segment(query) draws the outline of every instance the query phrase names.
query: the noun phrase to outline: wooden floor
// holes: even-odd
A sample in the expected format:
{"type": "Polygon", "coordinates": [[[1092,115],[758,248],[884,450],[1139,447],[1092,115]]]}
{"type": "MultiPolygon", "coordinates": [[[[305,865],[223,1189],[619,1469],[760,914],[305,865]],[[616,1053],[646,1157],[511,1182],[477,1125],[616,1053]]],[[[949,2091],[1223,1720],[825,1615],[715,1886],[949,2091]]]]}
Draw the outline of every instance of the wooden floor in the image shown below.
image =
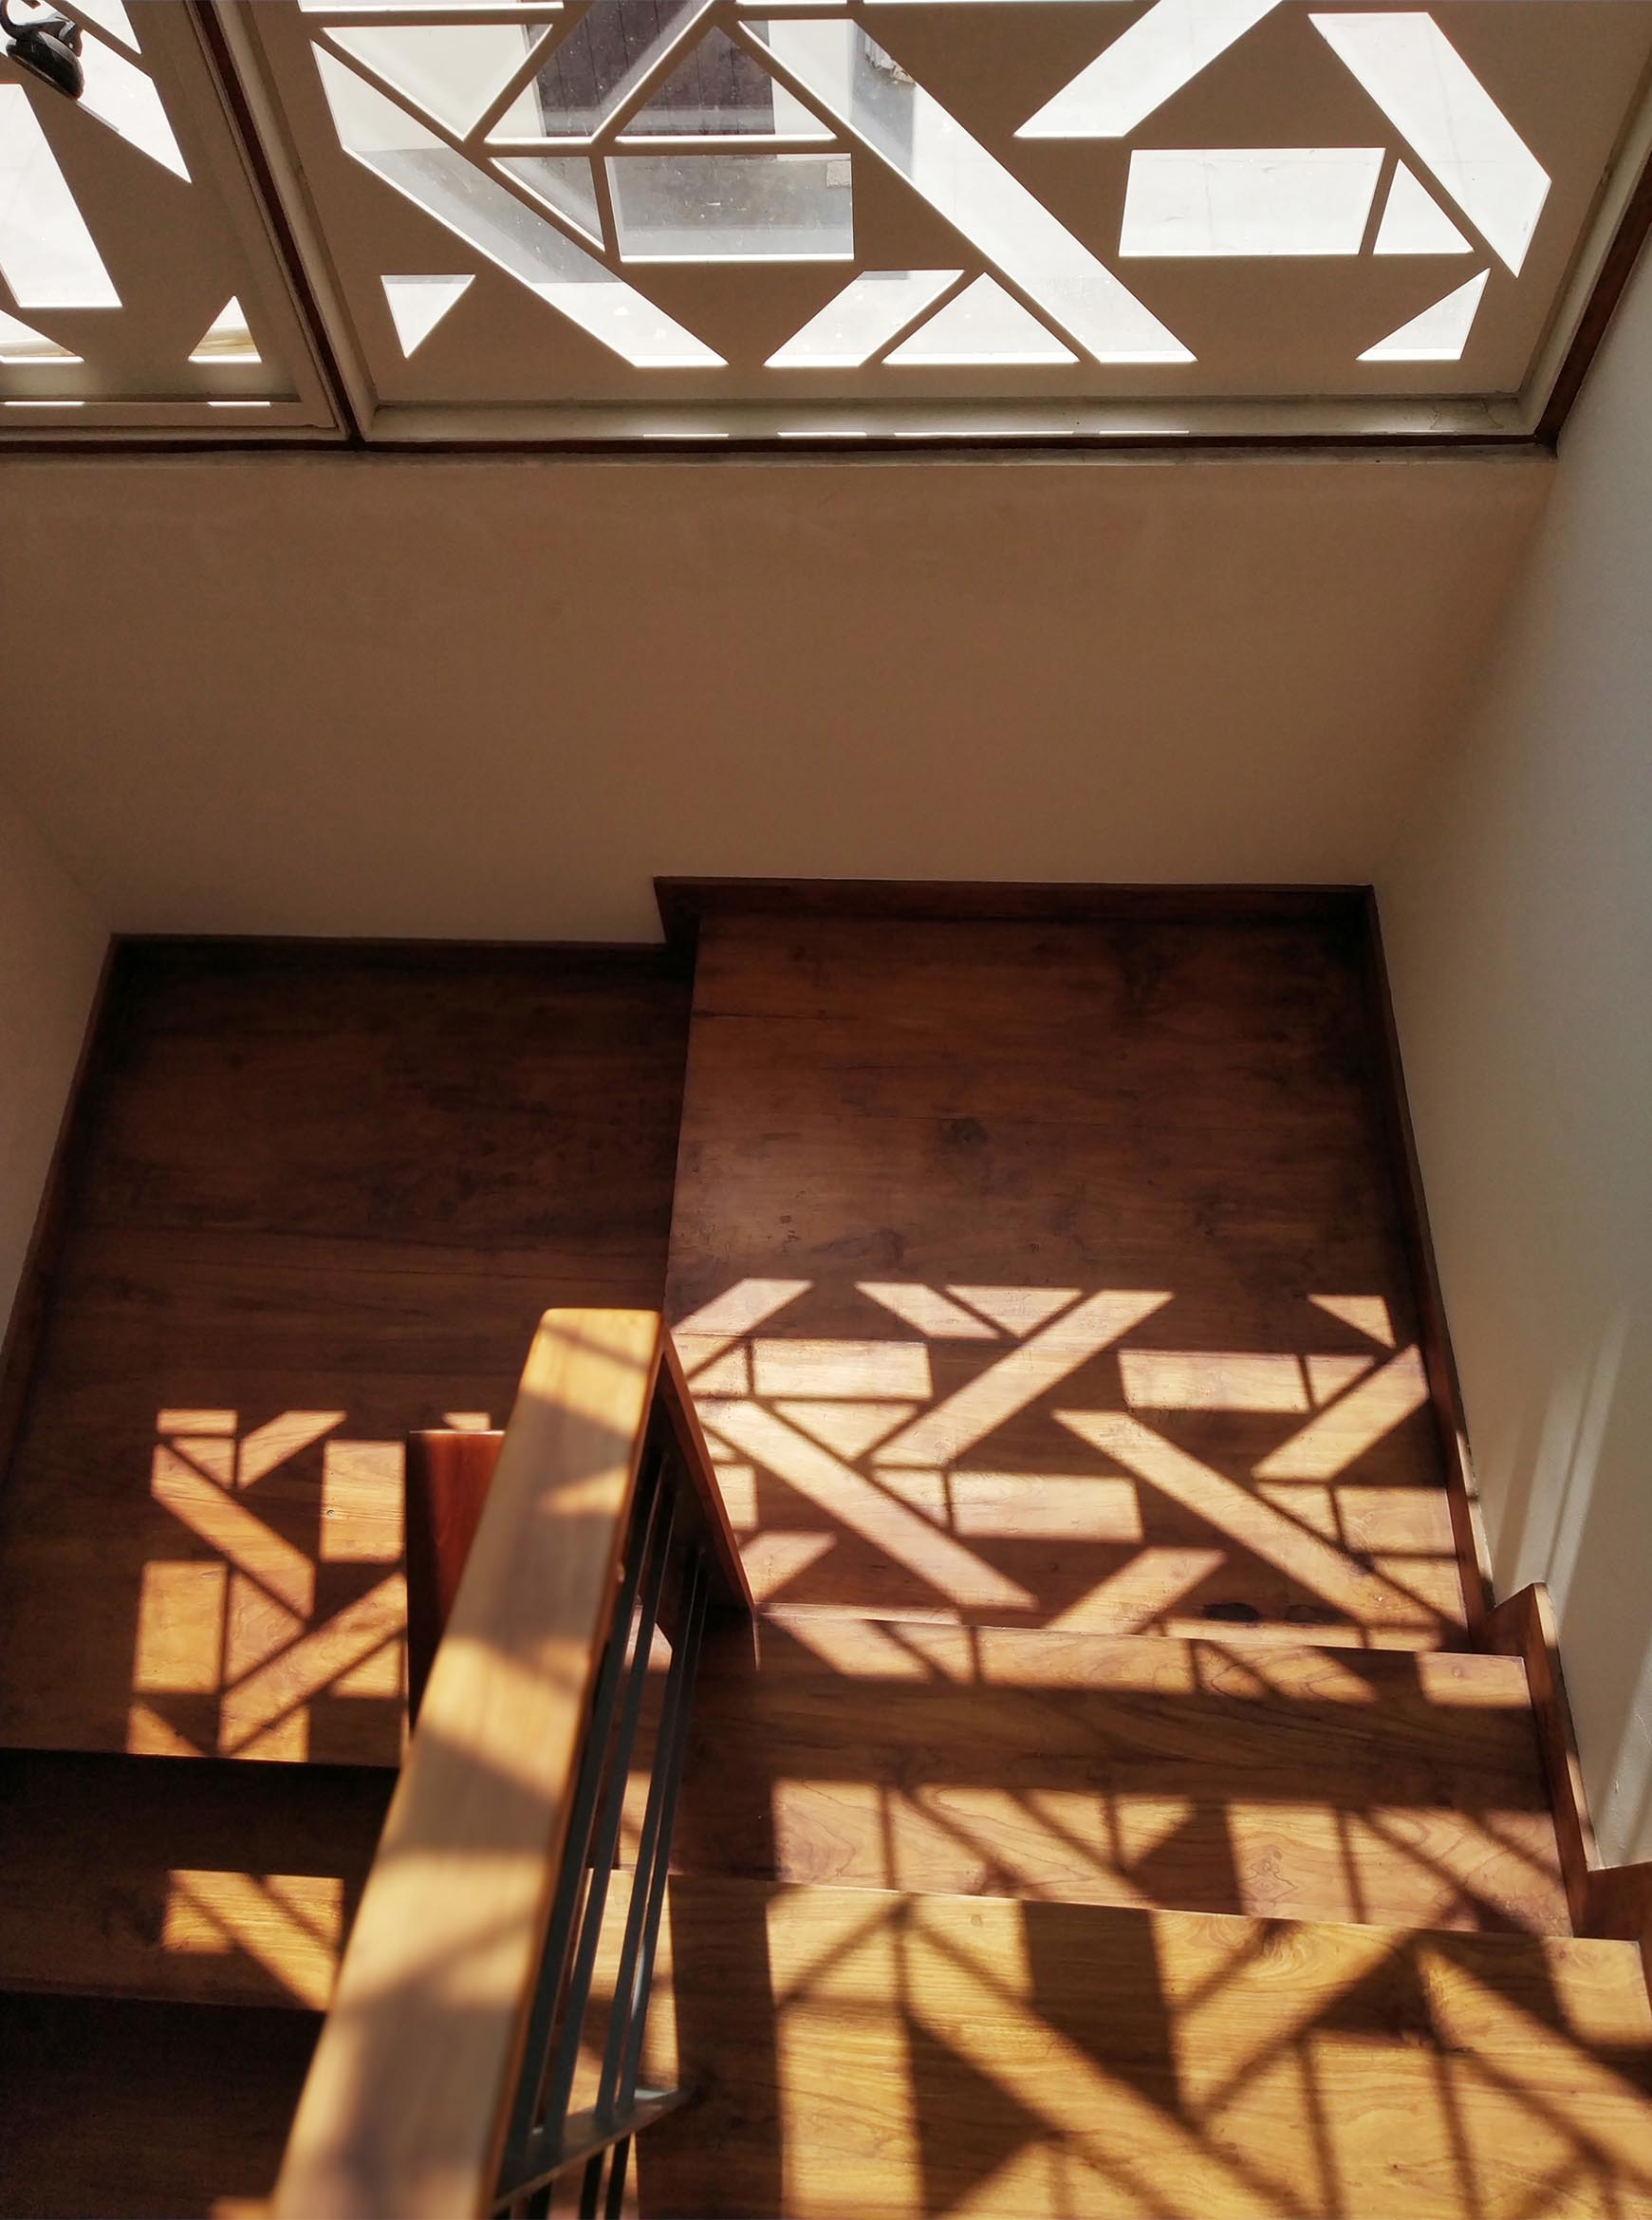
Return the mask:
{"type": "Polygon", "coordinates": [[[1361,948],[1343,923],[1067,926],[757,921],[709,923],[701,935],[670,1259],[670,1306],[759,1594],[785,1608],[1112,1632],[1258,1624],[1356,1646],[1431,1647],[1461,1640],[1464,1610],[1386,1147],[1361,948]]]}

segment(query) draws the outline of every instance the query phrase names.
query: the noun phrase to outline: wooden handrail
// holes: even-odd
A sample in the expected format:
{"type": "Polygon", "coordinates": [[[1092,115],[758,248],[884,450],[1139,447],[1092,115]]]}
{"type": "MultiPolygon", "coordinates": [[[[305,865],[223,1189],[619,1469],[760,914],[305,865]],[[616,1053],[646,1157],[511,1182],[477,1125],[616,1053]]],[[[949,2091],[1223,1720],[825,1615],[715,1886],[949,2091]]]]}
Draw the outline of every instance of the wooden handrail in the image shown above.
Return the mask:
{"type": "Polygon", "coordinates": [[[718,1602],[750,1611],[750,1593],[686,1389],[659,1313],[561,1309],[542,1318],[440,1647],[300,2104],[273,2201],[277,2220],[447,2220],[490,2210],[588,1723],[593,1681],[610,1626],[627,1518],[655,1407],[672,1429],[702,1526],[705,1559],[718,1602]]]}

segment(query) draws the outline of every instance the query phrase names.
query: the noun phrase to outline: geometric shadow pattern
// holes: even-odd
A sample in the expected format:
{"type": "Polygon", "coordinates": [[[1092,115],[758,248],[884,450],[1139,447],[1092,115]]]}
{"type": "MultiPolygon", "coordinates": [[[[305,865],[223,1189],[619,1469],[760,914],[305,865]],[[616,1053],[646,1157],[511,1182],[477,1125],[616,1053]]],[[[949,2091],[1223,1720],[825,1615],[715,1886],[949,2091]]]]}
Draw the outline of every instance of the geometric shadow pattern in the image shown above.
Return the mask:
{"type": "Polygon", "coordinates": [[[232,1410],[160,1411],[151,1470],[151,1495],[176,1520],[176,1551],[143,1565],[125,1747],[137,1753],[303,1762],[329,1757],[328,1714],[344,1705],[352,1713],[349,1755],[394,1765],[400,1747],[405,1611],[400,1504],[402,1444],[340,1439],[343,1411],[288,1411],[242,1430],[232,1410]]]}
{"type": "Polygon", "coordinates": [[[1409,1429],[1429,1424],[1420,1352],[1396,1345],[1382,1298],[1331,1292],[1304,1303],[1298,1346],[1272,1351],[1179,1348],[1170,1291],[936,1286],[913,1281],[859,1284],[865,1333],[845,1333],[844,1291],[831,1291],[831,1334],[807,1333],[810,1282],[744,1279],[683,1320],[675,1332],[753,1589],[765,1609],[887,1613],[900,1618],[1117,1632],[1211,1632],[1214,1626],[1294,1629],[1299,1639],[1405,1650],[1450,1646],[1462,1632],[1460,1588],[1444,1489],[1420,1483],[1409,1429]]]}

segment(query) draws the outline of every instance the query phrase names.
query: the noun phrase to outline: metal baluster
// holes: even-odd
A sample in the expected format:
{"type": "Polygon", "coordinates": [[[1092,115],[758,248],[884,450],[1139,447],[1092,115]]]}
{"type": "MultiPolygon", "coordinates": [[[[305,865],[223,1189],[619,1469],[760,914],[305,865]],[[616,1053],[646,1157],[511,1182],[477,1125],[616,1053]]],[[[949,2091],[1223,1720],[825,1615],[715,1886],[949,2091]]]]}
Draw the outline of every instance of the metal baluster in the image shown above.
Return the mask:
{"type": "Polygon", "coordinates": [[[608,2192],[603,2220],[622,2220],[628,2161],[632,2138],[625,2137],[613,2146],[610,2156],[610,2172],[608,2192]]]}
{"type": "MultiPolygon", "coordinates": [[[[648,1675],[649,1656],[669,1555],[675,1505],[665,1505],[662,1539],[647,1573],[636,1649],[632,1655],[620,1726],[596,1830],[590,1874],[575,1958],[566,1995],[562,2022],[544,2080],[543,2125],[533,2143],[554,2146],[560,2143],[578,2060],[579,2046],[620,1830],[630,1760],[648,1675]]],[[[543,2150],[534,2150],[532,2160],[543,2163],[543,2150]]]]}
{"type": "Polygon", "coordinates": [[[653,1969],[669,1866],[672,1833],[684,1757],[695,1676],[709,1589],[704,1558],[696,1550],[661,1718],[647,1807],[638,1849],[631,1901],[615,1988],[615,2000],[596,2108],[599,2119],[614,2119],[633,2101],[640,2068],[653,1969]]]}
{"type": "Polygon", "coordinates": [[[640,1482],[625,1546],[625,1563],[608,1640],[598,1670],[585,1760],[576,1787],[563,1858],[562,1878],[552,1909],[534,1993],[507,2139],[502,2179],[515,2178],[527,2170],[528,2149],[535,2131],[556,2007],[561,1995],[571,1940],[585,1893],[585,1877],[595,1809],[637,1597],[665,1493],[662,1457],[650,1455],[640,1482]]]}

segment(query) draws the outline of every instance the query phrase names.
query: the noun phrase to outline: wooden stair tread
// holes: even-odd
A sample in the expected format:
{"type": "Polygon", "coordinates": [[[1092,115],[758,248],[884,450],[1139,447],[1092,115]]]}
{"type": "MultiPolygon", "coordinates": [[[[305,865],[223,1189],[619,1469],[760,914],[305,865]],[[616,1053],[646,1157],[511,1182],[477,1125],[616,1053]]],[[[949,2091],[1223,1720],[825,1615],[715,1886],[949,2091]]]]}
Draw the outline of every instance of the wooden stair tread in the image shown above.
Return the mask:
{"type": "Polygon", "coordinates": [[[1652,2214],[1652,2014],[1634,1946],[1568,1938],[1440,1933],[683,1876],[672,1882],[668,1972],[680,2057],[704,2097],[638,2146],[643,2213],[890,2216],[936,2212],[1007,2215],[1339,2215],[1350,2220],[1513,2220],[1513,2215],[1652,2214]]]}
{"type": "Polygon", "coordinates": [[[345,1934],[373,1856],[395,1777],[381,1769],[198,1762],[106,1754],[0,1751],[0,1987],[318,2010],[326,2006],[345,1934]]]}
{"type": "Polygon", "coordinates": [[[677,1845],[678,1869],[828,1882],[1444,1928],[1569,1932],[1570,1923],[1524,1672],[1517,1660],[1485,1655],[1229,1643],[803,1617],[715,1634],[702,1664],[677,1845]]]}

